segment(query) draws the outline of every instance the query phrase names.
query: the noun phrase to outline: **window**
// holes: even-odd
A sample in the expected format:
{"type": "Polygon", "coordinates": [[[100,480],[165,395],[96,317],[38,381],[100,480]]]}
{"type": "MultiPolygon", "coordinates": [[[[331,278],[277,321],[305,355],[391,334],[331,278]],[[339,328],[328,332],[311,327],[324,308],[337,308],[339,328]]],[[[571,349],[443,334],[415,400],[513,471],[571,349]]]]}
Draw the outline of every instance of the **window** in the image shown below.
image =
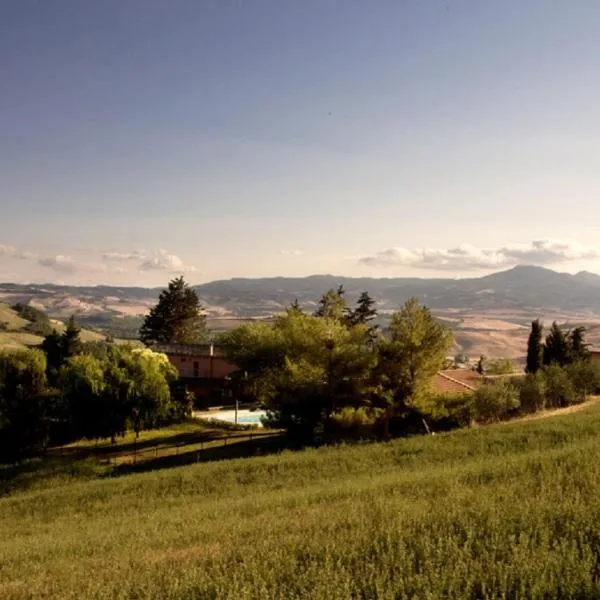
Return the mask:
{"type": "Polygon", "coordinates": [[[195,361],[193,364],[193,376],[195,377],[199,377],[199,365],[198,361],[195,361]]]}

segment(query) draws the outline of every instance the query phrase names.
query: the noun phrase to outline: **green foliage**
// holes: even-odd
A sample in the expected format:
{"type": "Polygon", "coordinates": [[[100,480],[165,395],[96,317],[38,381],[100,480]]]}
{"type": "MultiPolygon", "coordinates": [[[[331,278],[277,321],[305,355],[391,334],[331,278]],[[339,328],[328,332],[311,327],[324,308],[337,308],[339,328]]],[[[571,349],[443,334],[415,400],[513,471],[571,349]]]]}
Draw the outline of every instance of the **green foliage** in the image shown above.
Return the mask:
{"type": "Polygon", "coordinates": [[[170,281],[167,289],[161,292],[158,302],[145,317],[144,322],[140,330],[140,340],[146,344],[159,343],[166,343],[189,344],[202,342],[206,337],[206,320],[197,292],[185,282],[183,276],[170,281]]]}
{"type": "Polygon", "coordinates": [[[542,368],[544,361],[544,347],[542,339],[543,333],[543,325],[538,318],[531,323],[531,330],[529,335],[527,347],[526,370],[527,373],[535,374],[542,368]]]}
{"type": "Polygon", "coordinates": [[[45,417],[46,399],[43,395],[46,387],[46,356],[39,350],[0,351],[0,456],[15,459],[24,454],[37,449],[38,445],[44,442],[45,434],[45,417]]]}
{"type": "Polygon", "coordinates": [[[49,385],[56,385],[61,367],[69,359],[83,352],[84,346],[80,336],[81,331],[74,318],[71,316],[64,331],[61,335],[55,330],[45,337],[40,347],[46,355],[47,361],[47,374],[49,385]]]}
{"type": "Polygon", "coordinates": [[[343,286],[341,285],[336,289],[338,290],[330,289],[324,294],[319,301],[319,306],[313,316],[334,320],[341,321],[345,319],[348,312],[348,308],[346,300],[344,297],[345,292],[343,286]]]}
{"type": "Polygon", "coordinates": [[[546,406],[549,408],[562,408],[573,404],[577,398],[574,386],[569,376],[569,372],[558,364],[553,362],[544,368],[544,376],[546,388],[546,406]]]}
{"type": "Polygon", "coordinates": [[[546,404],[546,382],[544,372],[538,369],[536,372],[528,372],[526,376],[521,380],[519,387],[519,392],[520,408],[523,413],[534,413],[545,408],[546,404]]]}
{"type": "Polygon", "coordinates": [[[287,311],[288,313],[299,314],[303,314],[303,311],[299,303],[297,297],[293,302],[288,308],[287,311]]]}
{"type": "Polygon", "coordinates": [[[543,361],[545,365],[549,365],[556,364],[560,366],[565,366],[570,360],[570,354],[569,339],[567,335],[561,330],[556,321],[553,323],[545,341],[543,361]]]}
{"type": "Polygon", "coordinates": [[[585,327],[580,326],[572,330],[569,335],[569,346],[570,362],[586,361],[589,357],[588,344],[585,343],[585,327]]]}
{"type": "Polygon", "coordinates": [[[430,423],[434,429],[450,429],[469,426],[474,418],[473,397],[473,393],[430,393],[426,397],[420,404],[420,410],[423,415],[430,423]]]}
{"type": "Polygon", "coordinates": [[[600,595],[597,516],[600,512],[600,413],[594,408],[576,415],[374,444],[361,444],[194,465],[120,477],[96,478],[87,461],[44,481],[43,487],[13,493],[0,501],[0,529],[3,535],[0,587],[5,600],[25,598],[96,598],[261,600],[265,598],[295,600],[494,598],[596,598],[600,595]]]}
{"type": "Polygon", "coordinates": [[[138,434],[142,429],[152,428],[168,422],[188,416],[189,405],[177,405],[171,393],[171,385],[176,379],[176,370],[169,362],[166,356],[147,349],[129,349],[112,347],[104,358],[89,354],[82,354],[68,360],[61,368],[59,384],[68,402],[68,414],[77,437],[98,438],[109,437],[113,438],[131,428],[138,434]]]}
{"type": "Polygon", "coordinates": [[[485,373],[489,375],[505,375],[515,373],[517,369],[513,361],[507,358],[500,358],[487,361],[485,368],[485,373]]]}
{"type": "Polygon", "coordinates": [[[32,306],[19,303],[17,303],[11,307],[19,316],[30,323],[24,328],[30,332],[37,335],[44,336],[49,335],[52,331],[52,326],[49,318],[45,312],[32,306]]]}
{"type": "Polygon", "coordinates": [[[422,395],[428,392],[433,376],[442,368],[452,344],[452,336],[450,331],[435,320],[428,309],[422,306],[414,298],[407,301],[399,312],[393,314],[389,329],[389,339],[382,340],[379,345],[379,359],[378,374],[381,380],[381,387],[392,394],[395,411],[402,411],[407,404],[416,404],[422,395]]]}
{"type": "Polygon", "coordinates": [[[350,325],[359,325],[357,324],[367,325],[377,317],[377,311],[374,307],[376,303],[374,299],[371,298],[368,292],[365,291],[361,293],[355,309],[348,312],[347,318],[350,325]]]}
{"type": "Polygon", "coordinates": [[[520,404],[518,389],[510,382],[502,381],[483,385],[473,392],[473,415],[475,420],[479,423],[488,423],[508,418],[512,414],[518,409],[520,404]]]}
{"type": "Polygon", "coordinates": [[[571,382],[577,402],[582,402],[586,399],[587,395],[597,393],[600,387],[600,364],[584,359],[567,365],[566,370],[567,375],[571,382]]]}

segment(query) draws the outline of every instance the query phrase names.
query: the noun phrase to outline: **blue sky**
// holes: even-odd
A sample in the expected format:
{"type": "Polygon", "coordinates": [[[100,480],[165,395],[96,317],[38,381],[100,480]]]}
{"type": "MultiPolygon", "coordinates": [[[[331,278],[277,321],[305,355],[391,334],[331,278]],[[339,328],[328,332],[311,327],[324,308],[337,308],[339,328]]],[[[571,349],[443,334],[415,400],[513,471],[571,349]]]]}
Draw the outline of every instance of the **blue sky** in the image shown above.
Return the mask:
{"type": "Polygon", "coordinates": [[[221,0],[105,0],[101,2],[9,0],[0,3],[0,280],[160,285],[180,272],[193,282],[236,276],[301,275],[326,272],[362,276],[479,274],[525,261],[566,270],[600,270],[600,65],[600,2],[557,0],[407,0],[399,1],[307,0],[300,2],[221,0]]]}

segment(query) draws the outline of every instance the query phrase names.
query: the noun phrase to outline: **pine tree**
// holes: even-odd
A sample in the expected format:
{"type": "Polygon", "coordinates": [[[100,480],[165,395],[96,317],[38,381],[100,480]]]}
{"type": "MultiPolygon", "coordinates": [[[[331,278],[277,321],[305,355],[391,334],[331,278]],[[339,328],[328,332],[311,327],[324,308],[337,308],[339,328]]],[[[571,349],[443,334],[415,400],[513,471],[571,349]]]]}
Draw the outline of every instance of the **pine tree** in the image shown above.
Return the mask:
{"type": "Polygon", "coordinates": [[[321,298],[319,302],[319,306],[313,315],[317,317],[328,318],[340,321],[344,320],[347,313],[347,303],[344,297],[345,291],[342,284],[335,290],[330,288],[321,298]]]}
{"type": "Polygon", "coordinates": [[[377,317],[377,311],[374,307],[376,303],[370,296],[368,292],[364,291],[361,294],[357,302],[357,306],[354,310],[350,310],[348,316],[348,321],[350,325],[367,324],[377,317]]]}
{"type": "Polygon", "coordinates": [[[569,347],[569,339],[560,328],[555,320],[552,325],[549,334],[546,336],[544,354],[544,365],[557,364],[564,367],[569,361],[570,350],[569,347]]]}
{"type": "Polygon", "coordinates": [[[146,316],[140,331],[140,340],[146,344],[159,343],[166,343],[189,344],[202,342],[206,337],[206,320],[197,292],[185,282],[183,276],[170,281],[167,289],[161,292],[158,302],[146,316]]]}
{"type": "Polygon", "coordinates": [[[543,331],[543,324],[537,319],[531,323],[531,331],[528,340],[527,350],[526,369],[526,373],[535,373],[542,367],[544,360],[544,346],[542,341],[543,331]]]}
{"type": "Polygon", "coordinates": [[[80,335],[81,330],[77,324],[73,316],[71,316],[67,323],[66,329],[65,330],[61,337],[61,346],[63,359],[67,359],[77,355],[82,352],[83,347],[80,335]]]}

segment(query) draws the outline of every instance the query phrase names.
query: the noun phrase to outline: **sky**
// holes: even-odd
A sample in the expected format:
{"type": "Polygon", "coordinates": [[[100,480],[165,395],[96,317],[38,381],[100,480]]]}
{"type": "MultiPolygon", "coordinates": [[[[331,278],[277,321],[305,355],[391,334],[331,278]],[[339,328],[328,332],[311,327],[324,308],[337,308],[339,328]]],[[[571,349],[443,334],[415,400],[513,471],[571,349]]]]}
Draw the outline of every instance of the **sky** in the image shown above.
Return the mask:
{"type": "Polygon", "coordinates": [[[0,281],[132,285],[161,285],[180,273],[193,283],[225,278],[328,273],[352,276],[471,276],[522,264],[537,264],[565,271],[600,271],[600,40],[600,3],[593,0],[302,0],[100,0],[2,0],[0,8],[0,281]]]}

